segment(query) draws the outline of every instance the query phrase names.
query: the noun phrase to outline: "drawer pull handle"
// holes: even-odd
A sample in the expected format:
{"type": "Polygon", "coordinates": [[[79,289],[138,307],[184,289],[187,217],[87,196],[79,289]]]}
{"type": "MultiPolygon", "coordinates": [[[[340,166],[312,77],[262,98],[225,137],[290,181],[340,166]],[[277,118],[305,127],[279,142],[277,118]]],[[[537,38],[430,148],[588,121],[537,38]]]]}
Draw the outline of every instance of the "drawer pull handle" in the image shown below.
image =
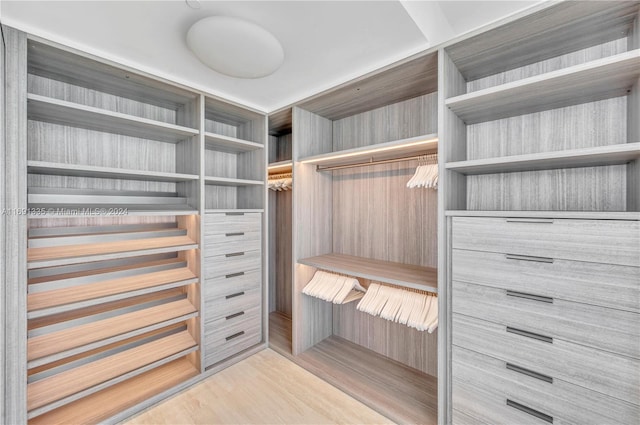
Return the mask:
{"type": "Polygon", "coordinates": [[[520,218],[513,217],[509,218],[506,218],[506,222],[527,223],[540,223],[553,224],[554,220],[555,219],[545,218],[520,218]]]}
{"type": "Polygon", "coordinates": [[[242,252],[235,252],[237,253],[233,253],[225,254],[225,257],[229,258],[230,257],[242,256],[246,253],[242,252]]]}
{"type": "Polygon", "coordinates": [[[242,276],[246,273],[244,272],[238,272],[236,273],[225,275],[225,278],[231,278],[235,277],[242,276]]]}
{"type": "Polygon", "coordinates": [[[225,215],[228,216],[242,216],[246,213],[240,212],[226,212],[225,215]]]}
{"type": "Polygon", "coordinates": [[[227,342],[228,341],[229,341],[240,336],[244,335],[245,333],[246,332],[242,331],[235,334],[229,336],[225,338],[227,342]]]}
{"type": "Polygon", "coordinates": [[[553,423],[553,417],[531,408],[518,403],[508,399],[506,401],[507,406],[511,407],[533,416],[538,418],[549,423],[553,423]]]}
{"type": "Polygon", "coordinates": [[[244,315],[246,313],[243,311],[236,313],[225,317],[225,320],[229,320],[234,318],[237,317],[244,315]]]}
{"type": "Polygon", "coordinates": [[[553,303],[553,298],[531,294],[520,292],[509,290],[507,290],[506,293],[507,296],[521,298],[547,303],[553,303]]]}
{"type": "Polygon", "coordinates": [[[240,236],[244,236],[245,233],[243,232],[237,232],[233,233],[226,233],[225,236],[227,237],[240,236]]]}
{"type": "Polygon", "coordinates": [[[225,299],[229,299],[244,295],[246,293],[243,291],[241,292],[240,292],[229,295],[226,296],[225,299]]]}
{"type": "Polygon", "coordinates": [[[515,328],[507,326],[506,331],[509,333],[511,333],[537,340],[548,343],[553,343],[553,338],[551,337],[546,336],[515,328]]]}
{"type": "Polygon", "coordinates": [[[524,255],[510,254],[506,254],[506,259],[513,260],[518,260],[536,262],[549,263],[553,263],[555,259],[546,257],[530,256],[524,255]]]}
{"type": "Polygon", "coordinates": [[[541,380],[548,383],[553,383],[553,378],[539,373],[510,363],[506,363],[506,368],[513,371],[541,380]]]}

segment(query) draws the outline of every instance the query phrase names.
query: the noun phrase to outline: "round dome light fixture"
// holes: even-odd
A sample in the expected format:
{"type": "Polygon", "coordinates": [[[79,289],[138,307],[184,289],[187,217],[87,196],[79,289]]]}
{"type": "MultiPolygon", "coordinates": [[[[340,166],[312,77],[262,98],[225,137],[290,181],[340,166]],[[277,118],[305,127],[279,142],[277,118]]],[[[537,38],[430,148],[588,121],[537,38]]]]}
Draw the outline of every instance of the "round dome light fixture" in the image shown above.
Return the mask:
{"type": "Polygon", "coordinates": [[[187,34],[187,44],[192,51],[205,65],[218,72],[231,77],[250,79],[261,78],[270,75],[280,67],[284,60],[284,51],[282,46],[273,34],[256,24],[239,18],[223,16],[212,16],[200,20],[191,26],[187,34]]]}

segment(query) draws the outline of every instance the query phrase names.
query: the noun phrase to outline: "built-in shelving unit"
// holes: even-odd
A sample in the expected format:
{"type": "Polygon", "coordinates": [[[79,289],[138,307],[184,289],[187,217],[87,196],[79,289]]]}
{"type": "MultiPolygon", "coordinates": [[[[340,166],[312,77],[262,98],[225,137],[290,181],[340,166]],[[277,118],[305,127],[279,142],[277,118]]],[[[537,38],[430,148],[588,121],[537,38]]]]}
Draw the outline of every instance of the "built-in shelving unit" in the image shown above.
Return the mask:
{"type": "Polygon", "coordinates": [[[376,260],[348,255],[332,253],[298,260],[298,263],[303,264],[321,269],[380,282],[388,283],[403,287],[422,290],[437,294],[437,269],[433,268],[376,260]]]}

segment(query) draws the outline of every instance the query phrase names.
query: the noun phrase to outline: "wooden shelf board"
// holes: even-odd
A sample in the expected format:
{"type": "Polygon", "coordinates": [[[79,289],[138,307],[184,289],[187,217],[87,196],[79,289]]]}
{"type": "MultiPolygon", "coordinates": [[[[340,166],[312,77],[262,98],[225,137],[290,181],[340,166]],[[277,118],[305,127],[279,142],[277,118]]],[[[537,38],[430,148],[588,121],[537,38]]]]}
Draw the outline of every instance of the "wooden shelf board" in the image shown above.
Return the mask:
{"type": "Polygon", "coordinates": [[[205,184],[209,185],[228,186],[253,186],[264,185],[264,181],[258,180],[252,180],[232,178],[218,177],[212,177],[208,176],[210,177],[205,177],[205,184]]]}
{"type": "Polygon", "coordinates": [[[636,159],[640,158],[640,142],[579,149],[502,157],[446,163],[446,168],[463,174],[471,175],[542,170],[613,165],[623,164],[636,159]]]}
{"type": "Polygon", "coordinates": [[[27,358],[28,362],[61,353],[65,353],[69,356],[115,342],[119,340],[135,336],[132,332],[136,330],[138,334],[153,330],[153,325],[164,324],[169,325],[171,320],[182,318],[198,311],[187,299],[183,299],[101,320],[30,338],[27,342],[27,358]]]}
{"type": "Polygon", "coordinates": [[[73,308],[77,308],[77,303],[85,301],[97,300],[96,302],[114,301],[114,299],[105,300],[105,298],[118,295],[129,296],[135,291],[146,290],[153,291],[159,288],[169,289],[166,285],[173,284],[186,285],[197,281],[197,277],[186,267],[178,268],[107,280],[101,282],[82,285],[77,285],[65,288],[27,294],[27,312],[33,312],[38,310],[49,309],[53,307],[73,305],[73,308]]]}
{"type": "Polygon", "coordinates": [[[640,75],[640,49],[624,53],[540,75],[450,98],[445,101],[446,105],[467,124],[471,124],[505,118],[625,95],[630,87],[635,83],[640,75]]]}
{"type": "Polygon", "coordinates": [[[570,219],[619,220],[627,220],[640,221],[640,212],[622,212],[590,211],[497,211],[463,210],[446,210],[445,215],[451,217],[503,217],[526,218],[557,218],[570,219]]]}
{"type": "Polygon", "coordinates": [[[209,214],[218,213],[263,213],[265,209],[207,209],[206,208],[205,213],[209,214]]]}
{"type": "Polygon", "coordinates": [[[175,236],[173,237],[166,237],[137,240],[119,241],[54,247],[32,248],[27,249],[28,268],[35,268],[92,261],[97,261],[103,259],[121,258],[192,249],[197,249],[199,245],[187,236],[175,236]]]}
{"type": "Polygon", "coordinates": [[[264,147],[262,144],[250,141],[208,132],[205,132],[205,148],[209,150],[213,150],[231,153],[241,153],[261,149],[264,147]]]}
{"type": "Polygon", "coordinates": [[[109,167],[79,165],[75,164],[68,164],[39,161],[27,161],[27,169],[29,174],[38,174],[82,177],[120,179],[167,182],[181,182],[198,180],[199,176],[190,174],[172,173],[150,171],[134,170],[109,167]]]}
{"type": "Polygon", "coordinates": [[[332,253],[324,255],[302,259],[298,263],[326,270],[390,284],[437,293],[437,269],[433,268],[398,263],[365,258],[341,254],[332,253]]]}
{"type": "MultiPolygon", "coordinates": [[[[197,346],[188,331],[183,331],[119,353],[60,373],[31,383],[27,385],[27,408],[30,412],[97,386],[108,383],[127,374],[197,346]]],[[[112,385],[122,381],[123,379],[117,382],[112,382],[112,385]]]]}
{"type": "Polygon", "coordinates": [[[156,216],[160,215],[165,216],[196,215],[200,212],[185,204],[182,210],[179,205],[168,205],[163,208],[159,205],[139,205],[117,204],[92,205],[82,204],[62,204],[58,205],[46,204],[37,204],[28,203],[29,207],[32,211],[28,214],[28,218],[33,219],[61,218],[68,217],[76,217],[117,216],[121,215],[132,216],[156,216]],[[126,214],[106,214],[100,213],[101,209],[118,211],[122,210],[126,210],[126,214]]]}
{"type": "Polygon", "coordinates": [[[438,144],[437,139],[437,134],[428,134],[395,141],[339,151],[302,158],[300,162],[306,164],[312,164],[326,166],[334,166],[347,165],[372,160],[376,161],[380,160],[397,159],[437,151],[438,144]]]}
{"type": "Polygon", "coordinates": [[[286,173],[290,173],[292,170],[293,164],[291,160],[287,160],[285,161],[274,162],[269,164],[268,165],[268,173],[271,174],[286,173]]]}
{"type": "Polygon", "coordinates": [[[171,143],[176,143],[200,133],[195,129],[110,111],[29,93],[27,97],[28,105],[28,118],[34,120],[69,126],[154,140],[171,143]]]}

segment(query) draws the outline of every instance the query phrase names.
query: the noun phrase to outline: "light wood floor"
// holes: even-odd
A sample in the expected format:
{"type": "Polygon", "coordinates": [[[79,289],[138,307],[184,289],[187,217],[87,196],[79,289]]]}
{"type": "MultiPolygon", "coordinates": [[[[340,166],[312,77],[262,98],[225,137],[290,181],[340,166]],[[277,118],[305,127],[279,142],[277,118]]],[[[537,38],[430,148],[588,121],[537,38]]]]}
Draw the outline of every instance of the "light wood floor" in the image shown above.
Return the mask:
{"type": "Polygon", "coordinates": [[[222,371],[180,394],[148,410],[126,422],[125,425],[168,424],[351,424],[392,424],[389,420],[273,351],[267,349],[222,371]]]}

